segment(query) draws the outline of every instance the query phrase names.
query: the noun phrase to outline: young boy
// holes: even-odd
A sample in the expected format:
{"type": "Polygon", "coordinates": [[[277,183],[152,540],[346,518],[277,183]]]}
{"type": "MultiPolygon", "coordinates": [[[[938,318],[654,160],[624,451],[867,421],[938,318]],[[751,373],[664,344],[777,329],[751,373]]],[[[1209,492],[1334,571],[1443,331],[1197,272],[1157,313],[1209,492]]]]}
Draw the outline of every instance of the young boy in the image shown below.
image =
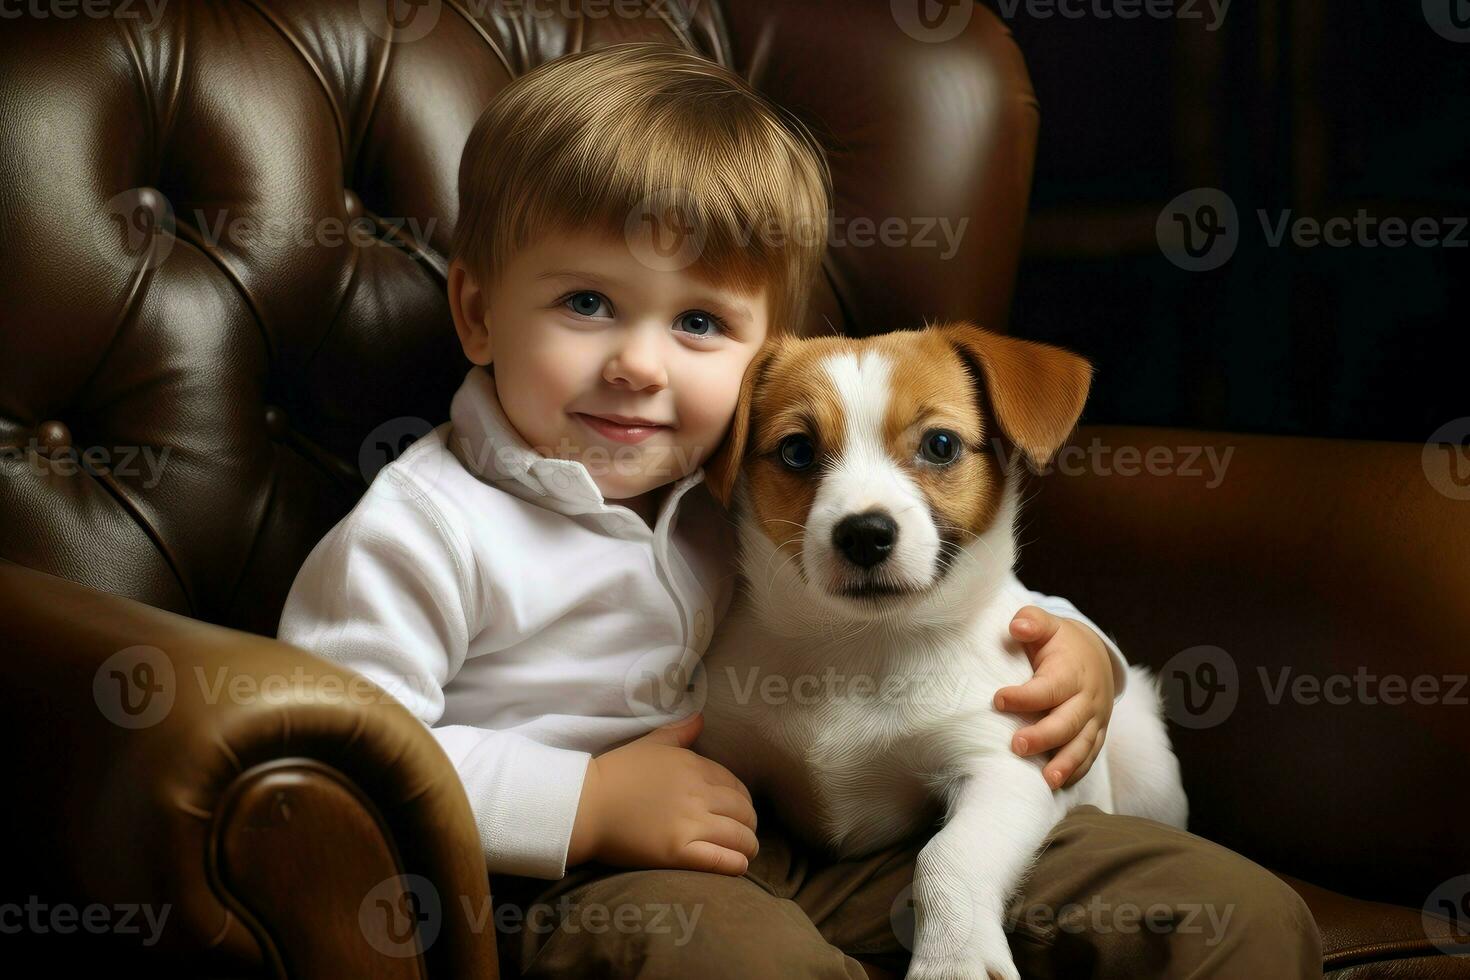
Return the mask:
{"type": "MultiPolygon", "coordinates": [[[[766,339],[799,323],[823,254],[831,185],[822,153],[805,130],[724,69],[672,47],[633,43],[562,58],[515,81],[487,109],[467,140],[460,171],[460,209],[447,288],[455,327],[471,368],[451,405],[451,418],[380,473],[356,508],[316,547],[299,573],[283,613],[279,636],[372,678],[431,728],[466,786],[497,899],[563,902],[560,921],[532,918],[499,938],[507,963],[515,972],[733,976],[770,975],[862,976],[850,953],[902,956],[889,910],[908,884],[913,855],[897,853],[817,868],[758,820],[749,793],[729,771],[689,750],[702,722],[689,706],[659,698],[647,678],[690,675],[735,592],[732,526],[704,486],[705,469],[739,465],[718,451],[733,414],[743,372],[766,339]],[[566,909],[595,895],[627,911],[678,894],[703,915],[682,940],[656,928],[584,930],[566,909]]],[[[1048,713],[1018,735],[1018,752],[1058,751],[1045,770],[1055,786],[1086,771],[1101,743],[1122,669],[1122,654],[1064,599],[1036,595],[1011,627],[1039,665],[1033,682],[1002,692],[1005,709],[1048,713]]],[[[1250,882],[1269,918],[1287,906],[1259,868],[1184,833],[1092,812],[1064,823],[1027,890],[1055,908],[1076,888],[1127,880],[1121,868],[1078,879],[1082,851],[1098,842],[1196,861],[1200,888],[1168,891],[1196,897],[1226,871],[1250,882]]],[[[1314,952],[1304,940],[1270,961],[1279,967],[1314,952]]],[[[1135,962],[1137,943],[1113,943],[1118,963],[1135,962]]],[[[1057,922],[1031,926],[1055,940],[1057,922]]]]}

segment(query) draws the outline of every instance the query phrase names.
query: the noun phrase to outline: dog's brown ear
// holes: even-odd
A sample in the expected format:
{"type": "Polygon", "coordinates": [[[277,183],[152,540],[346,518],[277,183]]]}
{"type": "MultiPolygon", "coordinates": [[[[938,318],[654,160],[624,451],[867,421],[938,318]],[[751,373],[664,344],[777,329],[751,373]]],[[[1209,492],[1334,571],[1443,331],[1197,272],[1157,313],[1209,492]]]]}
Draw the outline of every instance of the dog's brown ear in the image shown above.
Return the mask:
{"type": "Polygon", "coordinates": [[[762,346],[748,366],[743,377],[734,416],[723,440],[716,451],[705,464],[706,482],[713,496],[727,509],[730,505],[739,471],[744,459],[750,425],[751,406],[757,386],[778,345],[776,342],[767,342],[762,346]]]}
{"type": "Polygon", "coordinates": [[[952,323],[935,327],[983,380],[983,388],[1000,429],[1038,469],[1044,467],[1067,440],[1079,419],[1090,388],[1092,364],[1080,356],[1056,346],[993,333],[969,323],[952,323]]]}

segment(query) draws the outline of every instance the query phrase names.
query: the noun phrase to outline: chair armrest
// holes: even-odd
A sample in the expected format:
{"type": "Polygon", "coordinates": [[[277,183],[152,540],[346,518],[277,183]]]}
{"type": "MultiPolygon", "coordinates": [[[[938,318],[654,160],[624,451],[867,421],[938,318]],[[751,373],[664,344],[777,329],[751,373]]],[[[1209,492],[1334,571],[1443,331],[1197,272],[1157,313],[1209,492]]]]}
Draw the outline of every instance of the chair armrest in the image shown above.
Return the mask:
{"type": "Polygon", "coordinates": [[[25,788],[26,804],[7,807],[6,864],[16,896],[36,895],[43,904],[152,910],[163,925],[151,932],[143,915],[134,915],[135,932],[114,929],[115,949],[187,964],[192,975],[496,977],[486,869],[471,811],[456,773],[425,726],[363,678],[280,642],[195,621],[8,563],[0,563],[0,622],[5,623],[7,654],[0,658],[0,684],[13,694],[0,718],[9,786],[25,788]],[[424,920],[422,957],[386,917],[403,899],[405,882],[415,887],[424,920]]]}
{"type": "Polygon", "coordinates": [[[1276,868],[1350,895],[1419,907],[1453,870],[1470,868],[1470,836],[1463,833],[1470,792],[1463,765],[1470,705],[1470,502],[1447,497],[1426,476],[1421,444],[1276,437],[1157,428],[1096,426],[1080,428],[1054,471],[1031,479],[1021,519],[1021,577],[1031,587],[1065,595],[1115,637],[1130,661],[1159,667],[1191,647],[1216,646],[1222,686],[1232,666],[1237,704],[1202,727],[1171,726],[1192,804],[1191,828],[1276,868]]]}

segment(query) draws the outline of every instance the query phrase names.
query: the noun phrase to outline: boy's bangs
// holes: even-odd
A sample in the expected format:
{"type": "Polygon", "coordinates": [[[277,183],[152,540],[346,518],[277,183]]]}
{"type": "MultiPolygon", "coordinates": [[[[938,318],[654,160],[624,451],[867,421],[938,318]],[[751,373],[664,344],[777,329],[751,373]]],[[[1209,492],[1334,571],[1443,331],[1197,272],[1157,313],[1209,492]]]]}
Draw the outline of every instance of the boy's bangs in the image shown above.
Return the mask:
{"type": "Polygon", "coordinates": [[[718,141],[687,132],[682,140],[659,137],[658,131],[645,131],[643,138],[596,139],[592,133],[555,159],[545,160],[539,179],[529,184],[533,191],[514,217],[514,247],[522,248],[548,229],[598,230],[625,240],[642,262],[659,269],[683,269],[719,288],[749,293],[768,283],[773,287],[772,303],[801,273],[801,257],[820,249],[825,239],[825,212],[821,201],[800,201],[803,188],[788,162],[784,173],[737,173],[720,158],[751,160],[749,155],[719,153],[718,141]]]}
{"type": "Polygon", "coordinates": [[[822,149],[801,121],[767,102],[736,75],[693,54],[659,44],[631,43],[572,55],[538,68],[510,85],[477,121],[463,151],[459,183],[461,208],[451,252],[477,273],[497,278],[511,257],[551,231],[595,232],[626,241],[638,259],[654,269],[682,270],[718,288],[745,293],[766,289],[771,331],[780,333],[799,325],[826,243],[831,177],[822,149]]]}

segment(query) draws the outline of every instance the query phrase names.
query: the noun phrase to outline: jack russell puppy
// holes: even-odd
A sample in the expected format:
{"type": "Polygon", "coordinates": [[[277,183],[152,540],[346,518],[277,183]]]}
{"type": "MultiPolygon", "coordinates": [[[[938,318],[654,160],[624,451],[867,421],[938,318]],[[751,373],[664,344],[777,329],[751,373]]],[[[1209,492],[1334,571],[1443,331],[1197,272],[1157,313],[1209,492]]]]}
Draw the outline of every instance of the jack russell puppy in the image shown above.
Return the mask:
{"type": "Polygon", "coordinates": [[[1052,790],[1042,775],[1044,757],[1020,758],[1010,748],[1013,732],[1038,716],[1003,713],[992,707],[997,689],[1029,680],[1032,665],[1007,627],[1028,596],[1014,575],[1021,456],[1039,468],[1049,462],[1077,424],[1090,384],[1091,364],[1066,350],[954,323],[864,338],[781,339],[765,347],[747,370],[728,440],[708,469],[713,494],[735,510],[743,588],[695,676],[695,697],[704,702],[705,726],[693,749],[725,766],[772,805],[788,827],[840,859],[903,841],[942,823],[917,856],[913,885],[916,925],[909,978],[1018,978],[1003,927],[1005,906],[1052,829],[1073,806],[1084,804],[1184,827],[1188,807],[1152,676],[1133,665],[1094,766],[1074,787],[1052,790]]]}

